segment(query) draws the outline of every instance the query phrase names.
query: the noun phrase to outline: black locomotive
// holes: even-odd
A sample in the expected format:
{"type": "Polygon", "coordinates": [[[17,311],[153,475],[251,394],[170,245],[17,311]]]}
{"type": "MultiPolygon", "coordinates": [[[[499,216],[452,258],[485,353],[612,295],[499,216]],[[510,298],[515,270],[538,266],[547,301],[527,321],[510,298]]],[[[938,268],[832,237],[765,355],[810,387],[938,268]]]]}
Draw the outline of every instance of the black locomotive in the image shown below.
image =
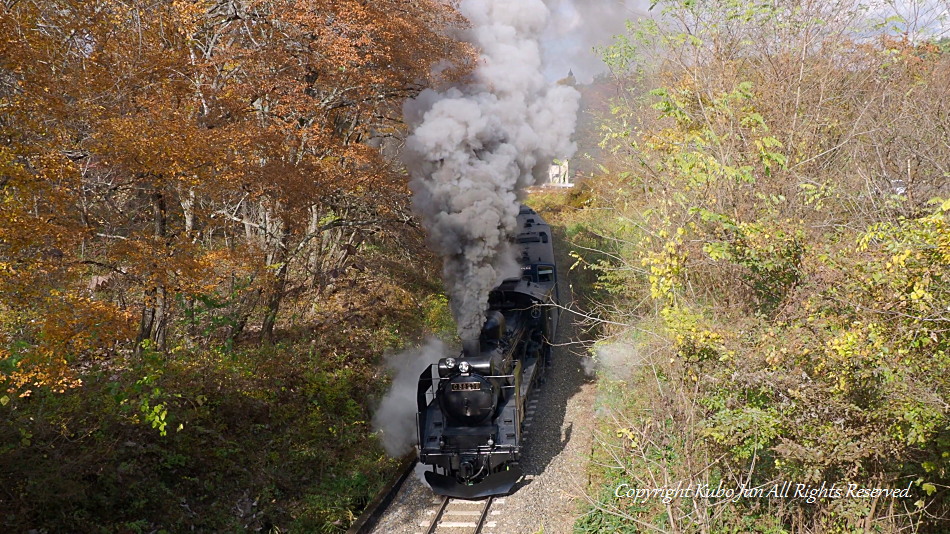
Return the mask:
{"type": "Polygon", "coordinates": [[[425,370],[420,377],[417,397],[418,411],[417,418],[419,462],[433,467],[424,477],[437,494],[469,499],[508,493],[523,474],[518,464],[521,452],[523,423],[529,394],[550,364],[551,344],[557,329],[557,277],[550,228],[532,209],[522,205],[518,218],[518,232],[514,239],[523,276],[506,280],[489,294],[489,308],[479,339],[464,341],[460,356],[443,358],[425,370]]]}

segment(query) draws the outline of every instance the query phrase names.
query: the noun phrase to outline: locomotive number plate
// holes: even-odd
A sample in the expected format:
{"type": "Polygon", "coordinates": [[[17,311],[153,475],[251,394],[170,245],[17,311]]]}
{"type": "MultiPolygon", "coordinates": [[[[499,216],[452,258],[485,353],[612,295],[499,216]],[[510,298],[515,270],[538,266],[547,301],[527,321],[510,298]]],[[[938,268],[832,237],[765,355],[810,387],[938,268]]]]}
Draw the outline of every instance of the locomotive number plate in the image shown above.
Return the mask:
{"type": "Polygon", "coordinates": [[[451,390],[454,391],[481,390],[481,384],[478,382],[468,382],[466,383],[455,383],[451,384],[451,390]]]}

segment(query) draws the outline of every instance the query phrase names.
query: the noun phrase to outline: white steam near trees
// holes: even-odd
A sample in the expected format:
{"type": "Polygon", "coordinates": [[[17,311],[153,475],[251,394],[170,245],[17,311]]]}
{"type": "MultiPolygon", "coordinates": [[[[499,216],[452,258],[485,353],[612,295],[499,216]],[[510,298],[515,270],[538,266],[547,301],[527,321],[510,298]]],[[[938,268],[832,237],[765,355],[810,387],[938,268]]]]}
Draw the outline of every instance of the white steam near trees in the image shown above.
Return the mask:
{"type": "Polygon", "coordinates": [[[477,337],[487,308],[489,291],[505,276],[512,263],[506,256],[508,238],[515,230],[520,198],[525,187],[535,184],[535,177],[545,174],[553,159],[570,157],[576,148],[570,139],[576,120],[580,93],[570,86],[549,84],[544,78],[540,39],[551,14],[542,0],[462,0],[460,10],[472,24],[468,37],[481,52],[480,60],[468,83],[441,93],[429,90],[405,105],[405,115],[413,131],[407,142],[405,160],[410,170],[414,210],[422,218],[433,247],[444,259],[443,275],[460,335],[464,340],[477,337]]]}
{"type": "Polygon", "coordinates": [[[378,431],[387,454],[394,457],[407,453],[416,441],[414,418],[417,405],[417,389],[419,376],[426,366],[438,362],[448,348],[439,340],[432,337],[422,348],[415,348],[386,357],[386,365],[394,374],[391,388],[384,397],[380,406],[374,414],[372,422],[373,428],[378,431]]]}

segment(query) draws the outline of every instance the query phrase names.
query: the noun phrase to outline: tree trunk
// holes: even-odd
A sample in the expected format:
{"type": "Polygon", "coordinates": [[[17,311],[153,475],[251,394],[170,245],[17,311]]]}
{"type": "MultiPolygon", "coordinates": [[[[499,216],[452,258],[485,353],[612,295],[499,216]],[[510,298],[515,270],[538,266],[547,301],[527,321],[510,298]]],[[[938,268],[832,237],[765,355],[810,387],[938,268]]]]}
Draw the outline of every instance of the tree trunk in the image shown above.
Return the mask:
{"type": "Polygon", "coordinates": [[[263,238],[269,249],[266,259],[268,265],[277,266],[274,276],[265,293],[265,313],[262,325],[262,341],[269,342],[273,341],[274,330],[280,306],[284,295],[288,269],[288,265],[291,260],[288,253],[287,245],[289,237],[289,232],[281,218],[273,215],[279,208],[279,203],[272,212],[270,208],[265,209],[262,204],[260,213],[261,227],[264,231],[263,238]]]}
{"type": "Polygon", "coordinates": [[[251,243],[255,242],[255,238],[254,227],[249,214],[248,205],[249,201],[247,202],[243,202],[240,207],[245,232],[246,242],[251,243]]]}
{"type": "Polygon", "coordinates": [[[167,213],[165,195],[161,189],[156,188],[152,194],[152,203],[154,226],[154,236],[157,238],[163,238],[166,236],[167,222],[167,213]]]}
{"type": "Polygon", "coordinates": [[[284,295],[286,285],[287,271],[287,263],[285,260],[278,269],[273,282],[269,290],[266,304],[264,320],[262,326],[262,340],[269,343],[273,341],[274,334],[274,330],[280,305],[284,295]]]}
{"type": "MultiPolygon", "coordinates": [[[[320,255],[321,245],[321,238],[312,238],[309,245],[310,251],[308,257],[308,271],[311,275],[310,280],[310,285],[311,289],[317,287],[320,283],[321,253],[320,255]]],[[[310,219],[307,231],[308,235],[313,235],[319,230],[319,208],[315,205],[310,206],[310,219]]]]}
{"type": "Polygon", "coordinates": [[[181,195],[180,203],[182,207],[185,226],[185,232],[189,237],[192,235],[194,228],[194,207],[196,202],[195,197],[195,192],[193,189],[189,189],[187,195],[181,195]]]}
{"type": "MultiPolygon", "coordinates": [[[[147,340],[152,341],[151,347],[155,350],[164,350],[167,337],[167,320],[168,312],[166,287],[159,283],[146,289],[140,326],[136,341],[136,353],[141,354],[143,343],[147,340]]],[[[151,194],[153,221],[153,235],[157,241],[162,240],[166,237],[167,229],[167,213],[165,197],[161,189],[157,188],[151,194]]],[[[163,268],[156,260],[151,266],[154,272],[163,268]]]]}

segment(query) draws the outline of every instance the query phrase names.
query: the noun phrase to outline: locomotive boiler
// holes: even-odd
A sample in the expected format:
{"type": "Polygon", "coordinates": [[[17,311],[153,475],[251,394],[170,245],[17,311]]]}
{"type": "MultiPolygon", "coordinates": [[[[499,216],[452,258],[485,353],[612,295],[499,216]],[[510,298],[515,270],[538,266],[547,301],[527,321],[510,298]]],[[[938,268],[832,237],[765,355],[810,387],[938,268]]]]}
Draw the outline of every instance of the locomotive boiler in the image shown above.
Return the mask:
{"type": "Polygon", "coordinates": [[[556,268],[550,228],[531,208],[522,205],[518,217],[518,232],[513,239],[522,271],[520,278],[507,279],[490,292],[486,319],[478,339],[465,340],[459,356],[442,358],[419,375],[417,423],[419,462],[432,467],[424,476],[436,494],[469,499],[509,493],[523,474],[519,466],[525,411],[529,396],[550,364],[551,348],[558,322],[556,268]]]}

